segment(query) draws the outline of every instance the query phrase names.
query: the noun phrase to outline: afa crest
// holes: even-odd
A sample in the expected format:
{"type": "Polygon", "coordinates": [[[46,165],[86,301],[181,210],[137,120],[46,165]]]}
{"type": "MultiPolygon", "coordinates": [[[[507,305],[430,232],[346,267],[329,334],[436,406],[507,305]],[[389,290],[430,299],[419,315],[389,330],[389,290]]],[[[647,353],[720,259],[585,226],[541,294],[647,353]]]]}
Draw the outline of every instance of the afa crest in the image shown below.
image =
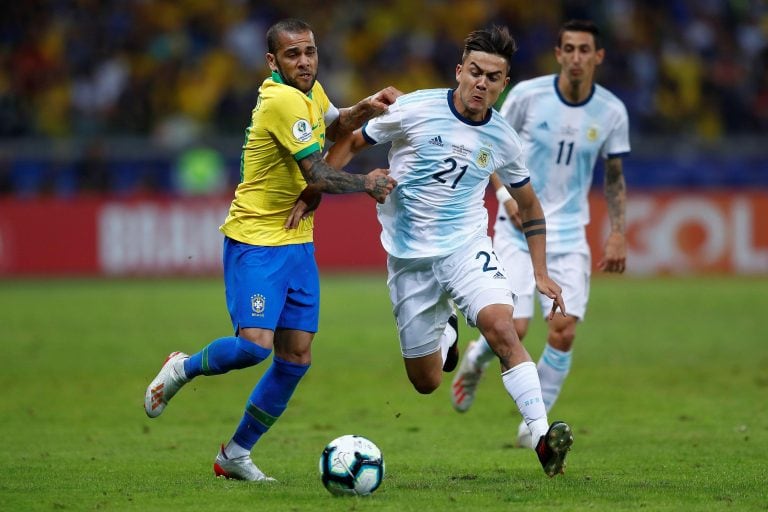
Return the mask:
{"type": "Polygon", "coordinates": [[[490,156],[491,158],[490,152],[486,149],[479,149],[476,160],[477,165],[481,168],[486,168],[490,162],[490,156]]]}
{"type": "Polygon", "coordinates": [[[593,141],[597,140],[598,136],[598,130],[596,126],[593,126],[588,128],[586,134],[587,138],[589,141],[593,141]]]}
{"type": "Polygon", "coordinates": [[[256,294],[251,297],[252,316],[263,316],[265,309],[265,297],[260,294],[256,294]]]}

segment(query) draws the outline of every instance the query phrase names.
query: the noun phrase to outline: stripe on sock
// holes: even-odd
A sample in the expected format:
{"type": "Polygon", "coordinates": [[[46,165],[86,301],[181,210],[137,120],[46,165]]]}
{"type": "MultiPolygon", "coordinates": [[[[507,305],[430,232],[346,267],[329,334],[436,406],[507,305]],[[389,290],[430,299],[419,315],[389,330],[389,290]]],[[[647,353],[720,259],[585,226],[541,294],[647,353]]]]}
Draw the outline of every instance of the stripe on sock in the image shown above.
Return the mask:
{"type": "Polygon", "coordinates": [[[202,373],[205,375],[210,375],[209,358],[208,346],[205,346],[202,351],[201,365],[202,373]]]}
{"type": "Polygon", "coordinates": [[[558,371],[565,372],[569,370],[571,363],[571,352],[565,352],[557,350],[547,345],[542,354],[542,359],[544,363],[558,371]]]}
{"type": "Polygon", "coordinates": [[[264,426],[265,430],[268,429],[277,421],[278,417],[271,415],[254,405],[253,403],[249,402],[246,408],[246,412],[254,419],[262,425],[264,426]]]}

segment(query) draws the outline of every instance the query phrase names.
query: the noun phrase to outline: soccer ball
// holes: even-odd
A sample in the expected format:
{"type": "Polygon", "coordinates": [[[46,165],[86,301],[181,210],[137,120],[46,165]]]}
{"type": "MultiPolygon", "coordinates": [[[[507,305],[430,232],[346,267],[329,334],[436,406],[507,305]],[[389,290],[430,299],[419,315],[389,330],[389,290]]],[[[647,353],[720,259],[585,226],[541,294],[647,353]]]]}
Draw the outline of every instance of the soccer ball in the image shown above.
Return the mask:
{"type": "Polygon", "coordinates": [[[354,435],[344,435],[333,440],[327,445],[320,456],[319,467],[323,484],[330,493],[336,495],[352,495],[367,496],[374,492],[381,484],[385,471],[384,459],[380,450],[376,445],[365,437],[354,435]]]}

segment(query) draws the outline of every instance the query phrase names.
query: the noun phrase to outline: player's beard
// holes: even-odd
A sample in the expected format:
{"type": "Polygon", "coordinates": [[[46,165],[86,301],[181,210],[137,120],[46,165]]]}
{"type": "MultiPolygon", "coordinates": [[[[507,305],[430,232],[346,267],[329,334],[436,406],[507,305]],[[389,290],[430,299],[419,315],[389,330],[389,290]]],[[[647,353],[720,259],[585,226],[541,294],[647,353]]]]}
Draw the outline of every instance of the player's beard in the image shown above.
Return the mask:
{"type": "Polygon", "coordinates": [[[316,72],[307,90],[303,90],[296,81],[289,79],[283,72],[279,62],[275,61],[276,66],[279,74],[284,84],[295,88],[300,90],[306,94],[311,90],[315,83],[317,79],[317,74],[316,72]]]}

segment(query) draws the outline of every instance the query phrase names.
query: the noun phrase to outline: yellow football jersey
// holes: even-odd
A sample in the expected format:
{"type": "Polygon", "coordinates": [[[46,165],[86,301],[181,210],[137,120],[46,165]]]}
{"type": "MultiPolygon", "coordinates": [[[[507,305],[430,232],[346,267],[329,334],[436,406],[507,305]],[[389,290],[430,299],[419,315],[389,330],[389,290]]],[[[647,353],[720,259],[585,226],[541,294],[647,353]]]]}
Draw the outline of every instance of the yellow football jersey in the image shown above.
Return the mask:
{"type": "Polygon", "coordinates": [[[274,72],[271,78],[267,78],[260,87],[258,100],[252,112],[251,122],[246,131],[240,166],[241,180],[237,187],[228,215],[220,229],[227,237],[253,245],[276,246],[309,242],[313,241],[313,214],[302,220],[296,229],[286,230],[283,226],[299,195],[306,185],[297,162],[314,152],[323,150],[326,130],[324,116],[332,104],[318,81],[307,95],[292,86],[283,84],[279,75],[274,72]]]}

